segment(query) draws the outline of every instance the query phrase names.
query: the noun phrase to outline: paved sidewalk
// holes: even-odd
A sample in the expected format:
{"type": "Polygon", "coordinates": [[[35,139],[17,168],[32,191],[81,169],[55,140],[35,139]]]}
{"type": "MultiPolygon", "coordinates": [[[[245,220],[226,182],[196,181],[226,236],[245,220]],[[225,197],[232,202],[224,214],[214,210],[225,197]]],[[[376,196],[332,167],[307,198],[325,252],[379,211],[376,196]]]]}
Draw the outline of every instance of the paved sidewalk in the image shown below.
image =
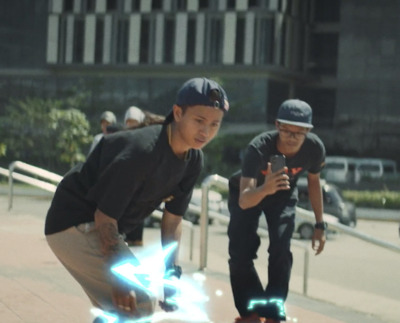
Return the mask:
{"type": "MultiPolygon", "coordinates": [[[[91,304],[79,286],[70,276],[57,260],[48,247],[43,234],[44,219],[50,200],[45,196],[37,197],[15,196],[13,210],[7,212],[8,197],[0,192],[0,322],[15,323],[64,323],[85,323],[92,322],[93,318],[90,312],[91,304]]],[[[225,228],[214,225],[210,227],[208,267],[205,271],[199,271],[199,228],[196,226],[195,232],[193,260],[189,260],[189,239],[188,230],[184,230],[180,255],[185,279],[201,286],[209,301],[203,304],[207,319],[203,322],[230,323],[238,315],[233,304],[228,275],[227,256],[221,256],[221,250],[227,249],[227,239],[225,233],[225,228]]],[[[378,318],[309,298],[291,291],[286,306],[288,322],[309,323],[385,323],[378,318]]],[[[159,244],[159,228],[145,228],[144,245],[149,246],[159,244]]],[[[170,317],[158,322],[188,322],[188,320],[170,317]]],[[[298,277],[293,277],[293,284],[301,284],[298,277]]],[[[146,248],[133,250],[139,252],[146,248]]]]}

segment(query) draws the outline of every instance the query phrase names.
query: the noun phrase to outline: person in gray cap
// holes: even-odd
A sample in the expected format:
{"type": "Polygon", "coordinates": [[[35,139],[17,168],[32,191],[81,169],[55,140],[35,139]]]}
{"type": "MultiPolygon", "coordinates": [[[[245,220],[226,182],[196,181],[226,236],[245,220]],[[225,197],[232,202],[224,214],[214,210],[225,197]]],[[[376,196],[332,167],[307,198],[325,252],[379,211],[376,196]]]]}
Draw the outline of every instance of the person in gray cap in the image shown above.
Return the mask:
{"type": "Polygon", "coordinates": [[[279,109],[275,123],[276,130],[262,133],[254,138],[247,147],[243,158],[241,171],[234,174],[229,181],[229,196],[228,205],[230,213],[230,222],[228,227],[229,245],[229,264],[231,284],[235,305],[240,315],[235,322],[264,322],[275,323],[286,319],[284,304],[287,297],[292,263],[292,254],[290,250],[290,241],[294,230],[295,210],[298,198],[296,183],[301,174],[307,174],[309,194],[316,221],[312,244],[317,255],[323,251],[326,238],[324,232],[326,224],[323,220],[323,206],[320,182],[320,172],[324,166],[325,148],[318,136],[310,132],[312,128],[312,109],[306,102],[296,99],[283,101],[279,109]],[[260,240],[257,231],[259,218],[262,212],[265,214],[268,225],[269,238],[268,283],[264,289],[253,262],[257,256],[260,240]]]}
{"type": "MultiPolygon", "coordinates": [[[[131,283],[112,273],[112,269],[127,263],[137,267],[140,263],[123,239],[124,234],[131,231],[157,208],[164,201],[164,208],[161,223],[161,243],[163,248],[172,250],[165,256],[164,294],[160,306],[166,311],[172,311],[178,308],[185,296],[177,297],[178,287],[169,281],[179,279],[182,272],[178,260],[179,241],[181,236],[182,218],[189,204],[194,186],[203,167],[203,148],[217,135],[224,115],[229,108],[226,93],[219,84],[206,78],[195,78],[184,83],[177,95],[177,99],[164,123],[151,125],[131,131],[119,131],[104,137],[89,156],[86,162],[71,169],[58,185],[45,220],[45,235],[50,248],[86,293],[94,306],[110,315],[118,316],[118,322],[135,319],[141,322],[150,322],[155,308],[155,301],[158,296],[145,287],[149,282],[144,277],[142,285],[131,283]]],[[[97,318],[95,322],[101,322],[101,318],[97,318]]]]}
{"type": "Polygon", "coordinates": [[[108,134],[107,128],[110,126],[114,125],[118,122],[114,113],[110,111],[104,111],[101,115],[100,117],[100,121],[101,133],[95,135],[93,141],[89,150],[89,154],[90,154],[103,137],[106,134],[108,134]]]}

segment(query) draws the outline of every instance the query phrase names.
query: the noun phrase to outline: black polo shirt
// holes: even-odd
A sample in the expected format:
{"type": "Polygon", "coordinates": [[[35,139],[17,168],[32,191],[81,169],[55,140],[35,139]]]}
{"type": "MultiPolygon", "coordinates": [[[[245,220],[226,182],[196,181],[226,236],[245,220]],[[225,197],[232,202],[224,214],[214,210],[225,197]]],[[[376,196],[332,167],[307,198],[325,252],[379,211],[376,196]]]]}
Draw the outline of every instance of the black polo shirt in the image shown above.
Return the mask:
{"type": "Polygon", "coordinates": [[[85,163],[77,166],[70,170],[59,184],[46,218],[45,234],[52,234],[82,223],[94,221],[94,213],[97,208],[107,215],[117,220],[119,232],[129,232],[139,223],[148,216],[164,201],[166,209],[170,212],[177,215],[184,215],[191,197],[192,191],[203,165],[203,155],[201,150],[190,150],[186,160],[181,160],[174,154],[169,145],[165,125],[154,125],[139,129],[120,132],[105,136],[90,155],[85,163]]]}

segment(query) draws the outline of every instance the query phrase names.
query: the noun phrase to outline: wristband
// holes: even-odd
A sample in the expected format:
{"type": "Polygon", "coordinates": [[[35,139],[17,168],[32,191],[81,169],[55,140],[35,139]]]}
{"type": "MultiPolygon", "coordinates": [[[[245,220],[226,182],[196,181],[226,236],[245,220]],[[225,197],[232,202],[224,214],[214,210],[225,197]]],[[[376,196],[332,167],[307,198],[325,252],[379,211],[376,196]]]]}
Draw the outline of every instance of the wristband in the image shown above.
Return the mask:
{"type": "Polygon", "coordinates": [[[317,222],[314,227],[317,229],[323,230],[323,231],[327,229],[328,225],[326,222],[317,222]]]}

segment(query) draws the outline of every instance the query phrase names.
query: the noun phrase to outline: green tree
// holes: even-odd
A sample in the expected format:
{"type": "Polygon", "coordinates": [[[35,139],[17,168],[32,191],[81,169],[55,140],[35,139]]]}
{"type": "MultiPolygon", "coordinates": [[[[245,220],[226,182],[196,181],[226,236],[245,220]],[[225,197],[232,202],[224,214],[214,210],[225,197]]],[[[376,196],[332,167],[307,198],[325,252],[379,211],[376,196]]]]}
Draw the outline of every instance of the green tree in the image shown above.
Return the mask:
{"type": "Polygon", "coordinates": [[[70,98],[63,100],[46,100],[38,98],[29,98],[22,100],[10,100],[10,102],[6,107],[6,112],[0,119],[0,137],[6,149],[6,155],[0,159],[6,164],[14,160],[20,160],[24,162],[56,172],[63,172],[69,168],[74,164],[85,159],[85,154],[82,152],[92,140],[92,136],[89,133],[89,124],[85,115],[76,108],[80,104],[82,99],[78,97],[76,100],[70,98]]]}

